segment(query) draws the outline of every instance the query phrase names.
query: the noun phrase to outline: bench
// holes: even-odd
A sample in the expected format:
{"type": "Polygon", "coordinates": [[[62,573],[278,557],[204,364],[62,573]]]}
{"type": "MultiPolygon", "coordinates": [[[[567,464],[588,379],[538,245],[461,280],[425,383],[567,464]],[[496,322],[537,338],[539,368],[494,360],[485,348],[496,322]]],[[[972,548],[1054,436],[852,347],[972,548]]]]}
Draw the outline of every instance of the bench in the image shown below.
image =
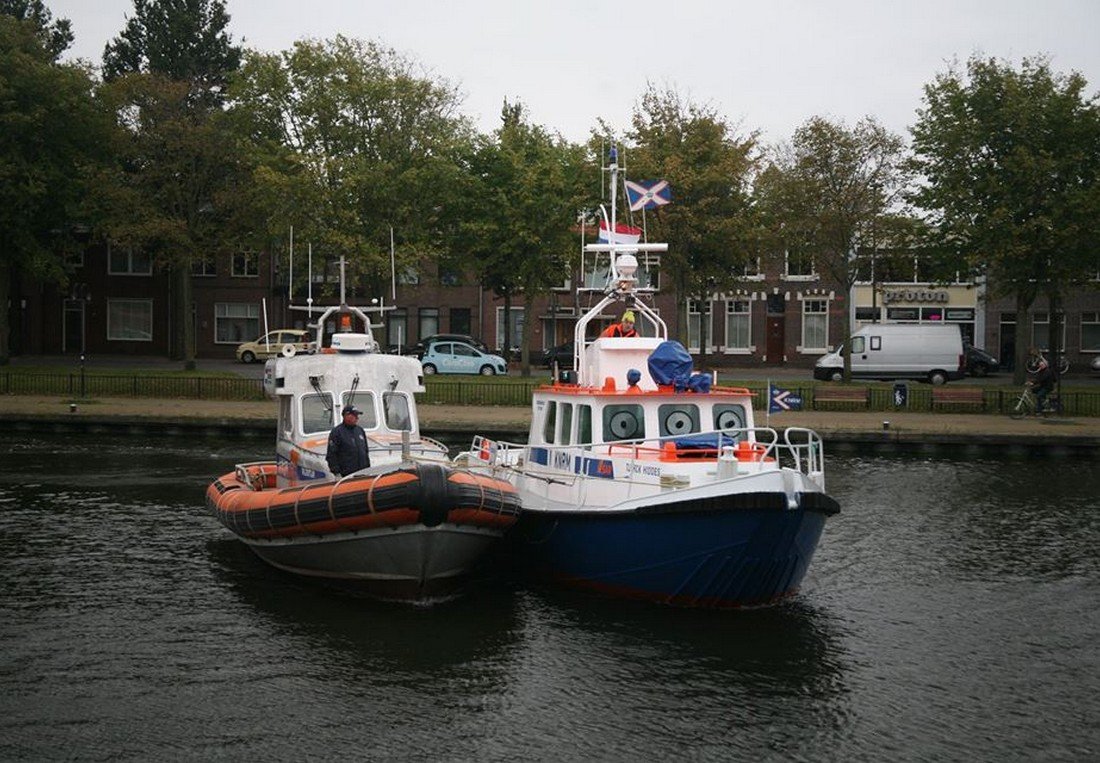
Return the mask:
{"type": "Polygon", "coordinates": [[[932,408],[949,406],[954,407],[977,407],[981,409],[985,408],[984,391],[981,387],[949,387],[939,386],[932,389],[932,408]]]}
{"type": "Polygon", "coordinates": [[[815,388],[813,396],[813,406],[815,410],[820,403],[836,403],[859,404],[866,408],[869,402],[869,388],[863,387],[821,387],[815,388]]]}

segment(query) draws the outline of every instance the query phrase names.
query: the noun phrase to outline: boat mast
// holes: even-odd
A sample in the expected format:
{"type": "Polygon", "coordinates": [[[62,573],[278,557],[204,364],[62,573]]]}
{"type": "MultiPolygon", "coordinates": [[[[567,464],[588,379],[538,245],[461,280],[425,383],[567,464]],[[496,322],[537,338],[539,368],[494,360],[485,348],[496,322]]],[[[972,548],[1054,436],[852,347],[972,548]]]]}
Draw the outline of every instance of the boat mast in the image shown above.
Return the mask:
{"type": "Polygon", "coordinates": [[[657,313],[643,302],[637,301],[634,293],[635,275],[638,265],[634,252],[667,252],[667,243],[619,243],[616,237],[617,215],[616,189],[618,170],[618,150],[613,144],[610,149],[608,170],[610,174],[611,210],[609,220],[605,209],[600,208],[608,225],[608,244],[586,244],[583,251],[595,253],[608,252],[610,257],[609,279],[604,291],[605,296],[579,319],[574,330],[574,368],[578,370],[578,376],[582,373],[581,359],[584,351],[586,328],[592,319],[599,315],[607,305],[623,300],[629,308],[636,309],[654,323],[661,338],[667,338],[667,326],[657,313]]]}

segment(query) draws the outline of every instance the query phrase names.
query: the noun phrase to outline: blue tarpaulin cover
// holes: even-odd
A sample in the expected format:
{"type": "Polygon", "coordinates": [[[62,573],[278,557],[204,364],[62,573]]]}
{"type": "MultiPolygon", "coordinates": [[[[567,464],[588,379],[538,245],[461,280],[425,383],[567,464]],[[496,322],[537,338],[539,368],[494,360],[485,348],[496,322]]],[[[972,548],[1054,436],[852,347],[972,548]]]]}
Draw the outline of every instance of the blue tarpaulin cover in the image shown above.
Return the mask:
{"type": "Polygon", "coordinates": [[[692,371],[692,358],[683,345],[675,341],[665,341],[658,345],[649,356],[648,361],[649,372],[655,383],[661,386],[672,386],[680,388],[686,387],[692,371]]]}
{"type": "Polygon", "coordinates": [[[729,435],[716,433],[708,433],[675,438],[673,441],[678,450],[693,449],[700,449],[717,450],[721,447],[726,446],[733,446],[737,444],[738,439],[729,435]]]}
{"type": "Polygon", "coordinates": [[[652,379],[660,386],[672,386],[678,393],[687,390],[704,393],[710,391],[712,378],[709,374],[699,373],[692,373],[692,358],[682,344],[672,340],[663,342],[655,348],[648,358],[648,366],[652,379]]]}

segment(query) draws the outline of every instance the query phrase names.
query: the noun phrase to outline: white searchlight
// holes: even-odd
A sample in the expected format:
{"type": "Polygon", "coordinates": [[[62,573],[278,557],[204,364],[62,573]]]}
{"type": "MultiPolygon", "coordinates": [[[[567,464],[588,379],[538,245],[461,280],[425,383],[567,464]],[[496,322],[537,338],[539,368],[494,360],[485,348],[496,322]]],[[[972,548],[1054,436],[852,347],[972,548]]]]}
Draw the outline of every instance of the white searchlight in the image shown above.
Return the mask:
{"type": "Polygon", "coordinates": [[[633,280],[638,267],[638,263],[636,257],[632,254],[621,254],[616,261],[616,269],[620,278],[629,280],[633,280]]]}

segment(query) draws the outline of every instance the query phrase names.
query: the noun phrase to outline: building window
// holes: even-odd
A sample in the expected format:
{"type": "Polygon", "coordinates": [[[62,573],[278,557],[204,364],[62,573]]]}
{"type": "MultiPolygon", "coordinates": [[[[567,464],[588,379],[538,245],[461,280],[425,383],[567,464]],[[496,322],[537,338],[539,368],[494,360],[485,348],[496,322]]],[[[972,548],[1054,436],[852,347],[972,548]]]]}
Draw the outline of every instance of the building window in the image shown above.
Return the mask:
{"type": "Polygon", "coordinates": [[[84,266],[84,253],[83,249],[67,252],[64,256],[65,265],[70,269],[76,269],[84,266]]]}
{"type": "Polygon", "coordinates": [[[409,343],[407,321],[407,315],[405,309],[401,308],[395,310],[390,313],[387,319],[387,342],[390,349],[400,350],[409,343]]]}
{"type": "Polygon", "coordinates": [[[711,321],[711,301],[688,300],[687,305],[688,333],[688,351],[695,353],[700,352],[703,327],[707,329],[707,337],[711,340],[708,345],[713,346],[713,333],[711,321]]]}
{"type": "Polygon", "coordinates": [[[1084,312],[1081,316],[1081,352],[1100,352],[1100,313],[1096,312],[1084,312]]]}
{"type": "Polygon", "coordinates": [[[256,252],[242,251],[233,255],[231,273],[232,277],[258,277],[259,273],[259,254],[256,252]]]}
{"type": "Polygon", "coordinates": [[[790,280],[809,280],[816,276],[813,259],[811,255],[790,251],[785,252],[785,277],[790,280]]]}
{"type": "MultiPolygon", "coordinates": [[[[1035,312],[1032,318],[1032,338],[1031,345],[1042,352],[1047,353],[1050,349],[1049,345],[1050,319],[1049,313],[1043,312],[1035,312]]],[[[1065,346],[1065,331],[1066,327],[1065,322],[1064,315],[1060,315],[1061,325],[1061,331],[1059,353],[1064,352],[1065,346]]]]}
{"type": "Polygon", "coordinates": [[[802,351],[828,351],[828,299],[805,299],[803,303],[802,351]]]}
{"type": "Polygon", "coordinates": [[[108,274],[115,275],[151,275],[152,269],[151,258],[145,253],[137,252],[130,248],[108,246],[109,252],[108,260],[109,264],[108,274]]]}
{"type": "Polygon", "coordinates": [[[636,272],[637,284],[636,289],[655,292],[660,291],[660,262],[658,258],[650,256],[642,252],[639,256],[639,266],[636,272]]]}
{"type": "Polygon", "coordinates": [[[744,262],[743,268],[741,268],[741,277],[746,280],[763,280],[765,276],[762,270],[759,257],[747,257],[744,262]]]}
{"type": "Polygon", "coordinates": [[[152,341],[153,300],[108,300],[108,340],[117,341],[152,341]]]}
{"type": "Polygon", "coordinates": [[[413,266],[407,266],[398,270],[396,274],[397,283],[403,285],[419,285],[419,271],[413,266]]]}
{"type": "Polygon", "coordinates": [[[260,320],[260,310],[259,305],[251,303],[215,303],[215,344],[237,344],[253,340],[259,336],[260,320]]]}
{"type": "Polygon", "coordinates": [[[439,274],[439,280],[441,285],[454,287],[462,284],[461,272],[457,269],[448,267],[440,267],[439,274]]]}
{"type": "Polygon", "coordinates": [[[192,261],[192,275],[198,277],[211,277],[216,275],[215,256],[199,257],[192,261]]]}
{"type": "MultiPolygon", "coordinates": [[[[523,307],[512,307],[510,318],[510,340],[512,347],[522,347],[525,322],[525,312],[523,307]]],[[[505,339],[504,314],[504,307],[496,307],[496,347],[498,351],[502,350],[505,339]]],[[[506,358],[508,354],[502,353],[506,358]]]]}
{"type": "Polygon", "coordinates": [[[471,335],[471,312],[470,308],[450,308],[450,331],[454,333],[464,334],[471,335]]]}
{"type": "Polygon", "coordinates": [[[439,308],[419,308],[419,337],[422,341],[425,338],[439,333],[439,308]]]}
{"type": "Polygon", "coordinates": [[[751,333],[751,313],[750,309],[751,303],[747,300],[728,300],[726,304],[726,312],[725,339],[727,352],[747,352],[752,350],[751,333]]]}

